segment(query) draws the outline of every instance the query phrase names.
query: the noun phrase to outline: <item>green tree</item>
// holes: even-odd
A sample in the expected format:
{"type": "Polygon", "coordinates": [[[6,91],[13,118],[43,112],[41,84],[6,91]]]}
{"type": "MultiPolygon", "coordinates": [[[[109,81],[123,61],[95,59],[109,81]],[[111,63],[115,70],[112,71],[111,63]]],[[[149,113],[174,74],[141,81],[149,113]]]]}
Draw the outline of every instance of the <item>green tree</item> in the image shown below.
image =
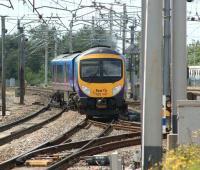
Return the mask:
{"type": "MultiPolygon", "coordinates": [[[[111,41],[111,38],[108,32],[102,28],[100,27],[96,27],[93,32],[92,29],[90,26],[83,26],[83,27],[72,35],[73,39],[72,40],[73,51],[83,51],[88,49],[94,46],[103,45],[108,46],[112,46],[115,50],[116,45],[116,41],[111,41]]],[[[68,52],[69,50],[69,42],[68,44],[69,39],[69,35],[67,34],[63,36],[59,44],[60,50],[61,53],[68,52]]]]}
{"type": "Polygon", "coordinates": [[[188,65],[200,65],[200,42],[198,41],[194,43],[188,45],[188,65]]]}
{"type": "MultiPolygon", "coordinates": [[[[18,53],[19,55],[18,46],[18,42],[17,35],[15,34],[11,35],[6,35],[5,44],[5,77],[7,78],[11,78],[11,77],[16,79],[18,76],[18,53]]],[[[0,73],[1,71],[1,59],[0,61],[0,73]]],[[[0,47],[0,53],[2,53],[2,49],[0,47]]],[[[2,45],[1,42],[1,38],[0,41],[0,46],[2,45]]],[[[1,78],[1,74],[0,76],[1,78]]]]}
{"type": "MultiPolygon", "coordinates": [[[[54,57],[54,47],[55,43],[54,36],[56,32],[56,28],[45,27],[47,26],[42,24],[37,27],[30,30],[26,33],[26,37],[28,40],[25,44],[25,78],[27,82],[33,85],[43,83],[44,79],[45,44],[48,41],[48,57],[49,65],[50,67],[50,62],[54,57]],[[48,33],[48,40],[46,38],[48,33]]],[[[72,41],[74,51],[83,51],[88,49],[93,46],[98,45],[109,45],[112,43],[113,48],[116,46],[116,42],[110,41],[111,37],[109,35],[106,31],[99,27],[95,28],[92,40],[92,31],[91,27],[87,26],[83,26],[81,29],[73,33],[73,43],[72,41]]],[[[6,35],[6,57],[5,61],[6,65],[6,78],[14,77],[16,80],[18,77],[18,60],[19,56],[18,39],[18,34],[11,35],[6,35]]],[[[69,51],[69,37],[67,33],[65,35],[58,37],[58,52],[57,50],[58,55],[69,51]]],[[[1,59],[0,61],[0,73],[1,71],[1,59]]],[[[49,68],[49,79],[51,74],[49,68]]],[[[1,46],[1,40],[0,43],[1,46]]],[[[1,53],[1,48],[0,51],[1,53]]]]}

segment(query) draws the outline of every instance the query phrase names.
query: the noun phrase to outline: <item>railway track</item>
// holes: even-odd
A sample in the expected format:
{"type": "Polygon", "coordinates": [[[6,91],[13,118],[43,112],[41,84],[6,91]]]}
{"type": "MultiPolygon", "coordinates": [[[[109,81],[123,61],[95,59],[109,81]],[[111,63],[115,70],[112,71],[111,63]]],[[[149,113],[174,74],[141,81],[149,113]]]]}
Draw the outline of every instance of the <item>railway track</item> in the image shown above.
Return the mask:
{"type": "Polygon", "coordinates": [[[12,141],[13,140],[21,137],[25,135],[26,134],[31,133],[34,131],[39,129],[46,124],[58,118],[64,111],[64,110],[59,111],[58,110],[56,114],[54,111],[49,112],[50,106],[48,105],[38,111],[26,117],[16,121],[0,127],[0,133],[1,131],[0,138],[0,146],[12,141]]]}
{"type": "MultiPolygon", "coordinates": [[[[136,132],[140,131],[140,123],[135,122],[131,122],[127,121],[119,120],[119,122],[113,123],[111,125],[114,129],[121,130],[136,132]]],[[[93,121],[94,120],[89,120],[90,122],[95,124],[96,126],[105,127],[106,125],[106,123],[93,121]]]]}
{"type": "Polygon", "coordinates": [[[35,117],[39,114],[47,110],[47,108],[48,110],[50,106],[48,105],[35,112],[23,118],[19,119],[16,121],[14,121],[8,124],[0,126],[0,132],[2,132],[11,128],[19,124],[24,123],[24,122],[29,120],[35,117]]]}
{"type": "Polygon", "coordinates": [[[106,151],[136,144],[140,144],[140,129],[137,127],[136,129],[132,128],[130,124],[124,125],[119,126],[120,123],[117,123],[113,121],[109,123],[101,123],[85,119],[78,124],[62,135],[58,137],[51,141],[45,143],[27,152],[9,160],[1,163],[0,166],[0,170],[4,170],[11,169],[17,165],[22,165],[26,169],[25,165],[34,165],[34,161],[37,164],[42,162],[48,166],[43,169],[58,169],[63,167],[67,167],[72,165],[71,161],[73,160],[73,163],[77,162],[81,156],[88,156],[92,153],[96,153],[98,150],[98,153],[106,151]],[[100,126],[101,128],[96,136],[90,139],[76,142],[73,142],[73,136],[77,133],[84,129],[91,128],[92,124],[94,126],[100,126]],[[123,130],[126,129],[129,133],[113,136],[107,136],[111,133],[113,129],[119,129],[123,130]],[[118,124],[118,126],[112,126],[116,124],[118,124]],[[105,149],[100,148],[105,146],[105,149]],[[112,145],[115,145],[114,149],[112,145]],[[129,126],[129,131],[128,129],[129,126]]]}

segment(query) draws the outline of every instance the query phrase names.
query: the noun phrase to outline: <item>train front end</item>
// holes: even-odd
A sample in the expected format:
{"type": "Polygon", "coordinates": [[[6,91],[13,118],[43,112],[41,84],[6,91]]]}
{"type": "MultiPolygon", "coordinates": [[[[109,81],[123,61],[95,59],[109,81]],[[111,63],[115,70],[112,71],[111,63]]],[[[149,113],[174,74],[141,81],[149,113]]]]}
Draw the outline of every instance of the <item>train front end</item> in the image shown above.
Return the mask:
{"type": "Polygon", "coordinates": [[[121,112],[126,112],[127,108],[127,104],[125,102],[126,91],[125,68],[125,62],[124,57],[115,51],[108,48],[102,47],[97,47],[99,48],[94,48],[87,51],[81,55],[78,59],[77,67],[78,71],[78,80],[79,96],[78,107],[81,112],[87,114],[88,116],[107,117],[117,117],[121,112]]]}

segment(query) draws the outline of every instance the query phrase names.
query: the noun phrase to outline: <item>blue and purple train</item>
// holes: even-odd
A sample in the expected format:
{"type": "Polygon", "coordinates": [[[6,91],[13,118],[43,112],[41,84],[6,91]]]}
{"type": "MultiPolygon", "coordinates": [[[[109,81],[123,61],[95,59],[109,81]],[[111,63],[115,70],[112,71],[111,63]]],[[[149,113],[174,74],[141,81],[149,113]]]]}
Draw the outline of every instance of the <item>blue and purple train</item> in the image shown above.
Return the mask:
{"type": "Polygon", "coordinates": [[[55,91],[56,89],[58,96],[66,96],[65,99],[68,103],[72,103],[75,105],[79,112],[85,114],[89,117],[97,116],[98,117],[117,117],[121,113],[127,112],[127,105],[125,101],[126,91],[126,74],[125,59],[122,55],[115,51],[107,47],[96,47],[81,53],[63,54],[52,60],[52,84],[55,91]]]}

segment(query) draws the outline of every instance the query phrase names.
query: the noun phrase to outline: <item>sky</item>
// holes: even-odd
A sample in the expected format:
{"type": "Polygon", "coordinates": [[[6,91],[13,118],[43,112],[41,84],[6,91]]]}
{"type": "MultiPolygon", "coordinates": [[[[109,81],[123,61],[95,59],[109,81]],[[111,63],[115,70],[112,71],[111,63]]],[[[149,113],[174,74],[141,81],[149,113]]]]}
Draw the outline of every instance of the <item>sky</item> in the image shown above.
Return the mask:
{"type": "MultiPolygon", "coordinates": [[[[198,41],[196,40],[200,41],[200,19],[199,21],[188,21],[187,24],[187,39],[188,43],[192,43],[194,41],[198,41]]],[[[195,17],[196,20],[198,19],[198,14],[200,18],[200,0],[193,0],[195,1],[191,3],[187,3],[187,16],[190,17],[195,17]]]]}
{"type": "MultiPolygon", "coordinates": [[[[91,22],[92,16],[98,17],[101,12],[101,19],[109,19],[108,16],[111,6],[114,11],[116,11],[116,15],[114,15],[114,21],[113,34],[119,38],[118,46],[120,51],[122,46],[121,39],[122,34],[120,33],[121,29],[120,29],[119,25],[123,25],[122,24],[120,16],[123,12],[123,4],[126,3],[127,7],[128,17],[131,18],[136,17],[138,21],[138,25],[137,30],[140,30],[140,23],[139,21],[141,13],[141,4],[140,0],[35,0],[35,7],[45,20],[51,27],[55,26],[59,30],[59,34],[62,35],[68,32],[69,28],[70,21],[72,20],[72,15],[76,14],[77,18],[75,23],[74,21],[73,33],[74,32],[81,28],[83,24],[91,26],[91,22]],[[99,2],[103,7],[101,11],[96,8],[96,13],[94,6],[94,2],[99,6],[99,2]],[[80,7],[82,9],[75,10],[80,7]],[[57,9],[49,8],[53,7],[57,9]]],[[[31,6],[29,2],[33,3],[33,0],[11,0],[14,9],[3,7],[5,6],[0,6],[0,15],[6,15],[6,27],[8,30],[8,34],[13,34],[11,33],[17,32],[17,19],[21,19],[21,25],[24,25],[26,31],[37,26],[43,22],[40,19],[39,21],[37,11],[33,11],[33,7],[31,6]]],[[[132,18],[127,27],[127,37],[129,41],[126,44],[128,48],[130,39],[130,26],[133,22],[132,18]]],[[[102,27],[107,28],[105,29],[110,30],[108,22],[104,21],[99,21],[102,27]]],[[[9,0],[4,0],[0,0],[0,4],[2,2],[7,5],[10,5],[9,0]]]]}
{"type": "MultiPolygon", "coordinates": [[[[92,16],[96,16],[100,14],[97,12],[92,12],[95,8],[86,7],[95,4],[91,2],[99,3],[109,9],[112,6],[108,3],[113,3],[120,5],[113,5],[113,10],[117,11],[117,13],[121,14],[123,10],[123,6],[120,4],[127,3],[127,10],[130,16],[134,16],[138,19],[140,18],[141,10],[141,4],[140,0],[14,0],[10,0],[12,4],[14,9],[10,8],[0,5],[0,15],[6,15],[6,27],[8,30],[8,34],[13,34],[11,33],[17,32],[17,19],[22,19],[21,22],[25,27],[26,30],[36,27],[42,22],[38,17],[37,13],[33,9],[29,2],[33,3],[35,1],[35,6],[39,12],[44,18],[49,25],[54,26],[59,29],[61,34],[68,32],[67,28],[69,28],[69,24],[72,18],[72,13],[76,13],[76,16],[84,16],[78,18],[78,22],[74,23],[73,31],[77,30],[84,24],[90,24],[92,16]],[[58,8],[58,9],[47,8],[47,6],[58,8]],[[83,9],[75,11],[78,7],[83,9]],[[79,21],[83,18],[84,22],[79,21]],[[62,8],[66,10],[58,10],[62,8]],[[54,18],[59,16],[61,18],[54,18]]],[[[187,42],[191,43],[195,41],[200,40],[200,21],[187,21],[187,42]]],[[[191,3],[187,3],[187,17],[194,17],[198,20],[198,13],[200,16],[200,0],[195,0],[191,3]]],[[[0,0],[0,4],[4,4],[5,5],[10,6],[9,0],[0,0]]],[[[108,10],[102,10],[102,14],[108,14],[108,10]]],[[[120,20],[116,20],[116,23],[120,24],[120,20]]],[[[137,29],[140,30],[140,22],[139,24],[137,29]]],[[[116,26],[116,32],[119,31],[116,26]]]]}

